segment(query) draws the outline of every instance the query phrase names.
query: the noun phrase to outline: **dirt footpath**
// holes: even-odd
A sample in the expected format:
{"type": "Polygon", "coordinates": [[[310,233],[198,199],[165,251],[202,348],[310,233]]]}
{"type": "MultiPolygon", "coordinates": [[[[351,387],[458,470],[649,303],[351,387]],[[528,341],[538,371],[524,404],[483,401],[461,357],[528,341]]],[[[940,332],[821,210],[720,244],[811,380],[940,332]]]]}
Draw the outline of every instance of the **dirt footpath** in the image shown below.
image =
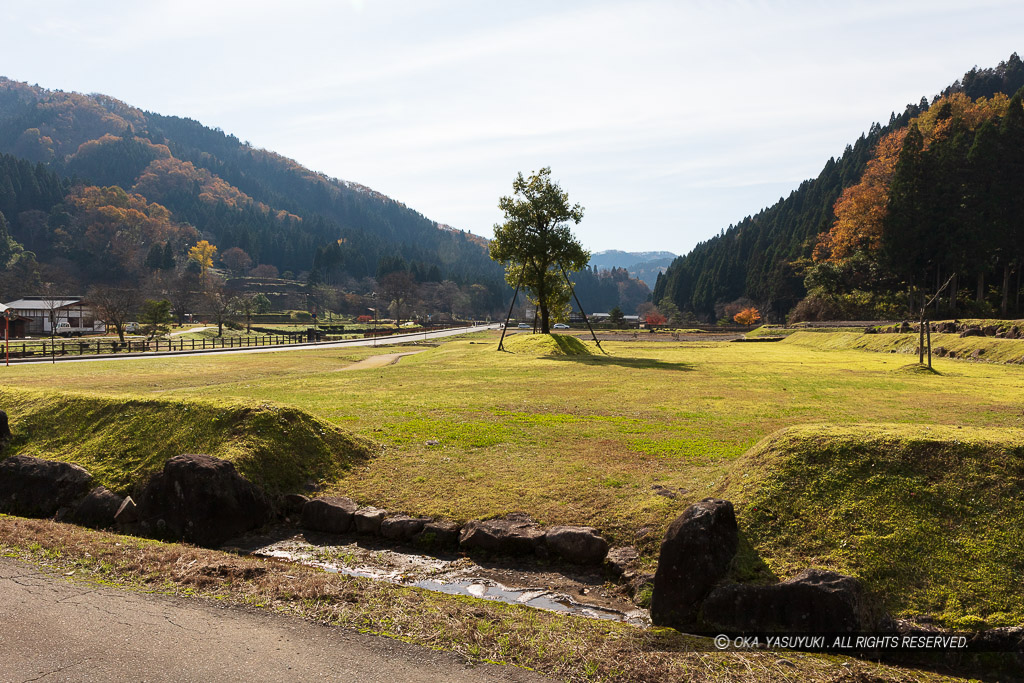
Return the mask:
{"type": "Polygon", "coordinates": [[[549,680],[526,670],[487,665],[469,667],[458,657],[389,639],[321,625],[264,611],[225,606],[204,600],[167,597],[78,583],[46,575],[30,564],[0,557],[0,682],[52,681],[295,681],[408,682],[463,681],[525,682],[549,680]]]}
{"type": "Polygon", "coordinates": [[[412,351],[399,353],[375,355],[336,370],[338,371],[347,371],[377,368],[395,364],[403,357],[422,353],[422,351],[412,351]]]}

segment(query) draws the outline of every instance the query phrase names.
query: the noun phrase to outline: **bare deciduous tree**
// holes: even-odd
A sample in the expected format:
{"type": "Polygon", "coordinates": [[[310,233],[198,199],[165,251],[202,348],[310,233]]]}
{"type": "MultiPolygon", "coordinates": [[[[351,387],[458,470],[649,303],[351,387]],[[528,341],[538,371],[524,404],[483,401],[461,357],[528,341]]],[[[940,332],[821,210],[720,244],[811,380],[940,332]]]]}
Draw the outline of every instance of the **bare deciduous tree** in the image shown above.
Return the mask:
{"type": "Polygon", "coordinates": [[[137,309],[140,301],[139,290],[134,287],[117,287],[105,285],[98,285],[93,287],[88,291],[87,298],[94,308],[97,316],[109,327],[113,326],[117,333],[121,343],[125,342],[124,334],[126,324],[137,309]]]}

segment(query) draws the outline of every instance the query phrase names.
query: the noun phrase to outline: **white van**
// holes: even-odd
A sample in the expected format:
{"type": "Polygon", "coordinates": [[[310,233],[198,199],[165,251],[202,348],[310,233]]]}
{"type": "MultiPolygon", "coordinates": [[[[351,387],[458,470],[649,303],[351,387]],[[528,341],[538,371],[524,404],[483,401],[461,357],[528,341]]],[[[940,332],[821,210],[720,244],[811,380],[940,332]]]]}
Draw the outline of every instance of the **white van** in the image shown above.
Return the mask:
{"type": "Polygon", "coordinates": [[[70,324],[67,320],[62,320],[57,322],[55,329],[55,334],[59,336],[70,336],[72,332],[72,328],[70,324]]]}

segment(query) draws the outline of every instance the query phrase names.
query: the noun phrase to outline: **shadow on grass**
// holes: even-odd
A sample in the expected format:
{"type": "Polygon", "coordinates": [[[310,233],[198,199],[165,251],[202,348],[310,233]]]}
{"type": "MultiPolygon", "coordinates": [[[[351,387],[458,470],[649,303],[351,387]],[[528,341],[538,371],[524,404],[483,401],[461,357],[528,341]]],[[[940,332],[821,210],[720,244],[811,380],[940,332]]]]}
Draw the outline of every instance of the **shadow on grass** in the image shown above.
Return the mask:
{"type": "Polygon", "coordinates": [[[546,359],[564,362],[570,362],[599,367],[606,366],[615,366],[638,369],[649,369],[683,371],[690,371],[695,368],[694,364],[681,362],[669,362],[646,358],[626,358],[611,356],[588,356],[551,356],[546,359]]]}
{"type": "Polygon", "coordinates": [[[750,542],[746,534],[740,529],[737,552],[734,558],[730,573],[733,579],[739,582],[764,583],[768,584],[777,583],[781,580],[770,568],[750,542]]]}

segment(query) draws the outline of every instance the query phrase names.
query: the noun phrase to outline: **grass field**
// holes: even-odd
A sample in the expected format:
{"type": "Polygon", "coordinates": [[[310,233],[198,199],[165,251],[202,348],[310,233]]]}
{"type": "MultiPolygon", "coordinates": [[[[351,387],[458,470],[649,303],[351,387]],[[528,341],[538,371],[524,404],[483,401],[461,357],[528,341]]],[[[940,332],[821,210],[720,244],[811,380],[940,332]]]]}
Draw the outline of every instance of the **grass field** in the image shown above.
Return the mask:
{"type": "MultiPolygon", "coordinates": [[[[328,488],[389,509],[466,520],[522,510],[544,523],[593,524],[617,544],[637,544],[652,562],[665,527],[690,503],[710,495],[732,495],[753,500],[787,483],[763,475],[764,489],[735,490],[739,467],[760,471],[742,458],[754,445],[779,430],[802,425],[827,425],[820,430],[886,424],[899,444],[916,437],[924,427],[978,428],[977,439],[1012,438],[1024,425],[1024,367],[935,359],[936,374],[906,372],[907,356],[814,346],[832,335],[820,334],[812,345],[800,338],[819,333],[804,333],[770,344],[604,342],[608,355],[552,356],[495,352],[496,334],[482,333],[441,344],[388,367],[337,373],[337,369],[374,353],[390,353],[403,348],[296,351],[279,353],[5,368],[0,384],[10,388],[60,389],[109,397],[156,397],[187,400],[269,402],[289,406],[384,446],[373,456],[332,472],[328,488]]],[[[859,574],[869,571],[843,548],[790,541],[781,548],[768,521],[742,508],[741,522],[769,570],[782,577],[808,564],[837,567],[859,574]]],[[[996,601],[963,595],[959,611],[937,596],[956,579],[946,568],[930,598],[901,596],[891,605],[904,613],[949,612],[951,622],[972,615],[998,623],[1024,620],[1024,598],[1007,598],[1003,587],[996,601]]],[[[991,499],[985,514],[1022,515],[1021,509],[991,499]]],[[[1021,565],[1020,545],[997,562],[1011,570],[1021,565]]],[[[997,542],[979,528],[979,543],[997,542]]],[[[8,409],[17,432],[19,412],[8,409]]],[[[838,440],[860,439],[856,430],[838,440]]],[[[828,495],[814,505],[828,509],[828,495]]]]}

